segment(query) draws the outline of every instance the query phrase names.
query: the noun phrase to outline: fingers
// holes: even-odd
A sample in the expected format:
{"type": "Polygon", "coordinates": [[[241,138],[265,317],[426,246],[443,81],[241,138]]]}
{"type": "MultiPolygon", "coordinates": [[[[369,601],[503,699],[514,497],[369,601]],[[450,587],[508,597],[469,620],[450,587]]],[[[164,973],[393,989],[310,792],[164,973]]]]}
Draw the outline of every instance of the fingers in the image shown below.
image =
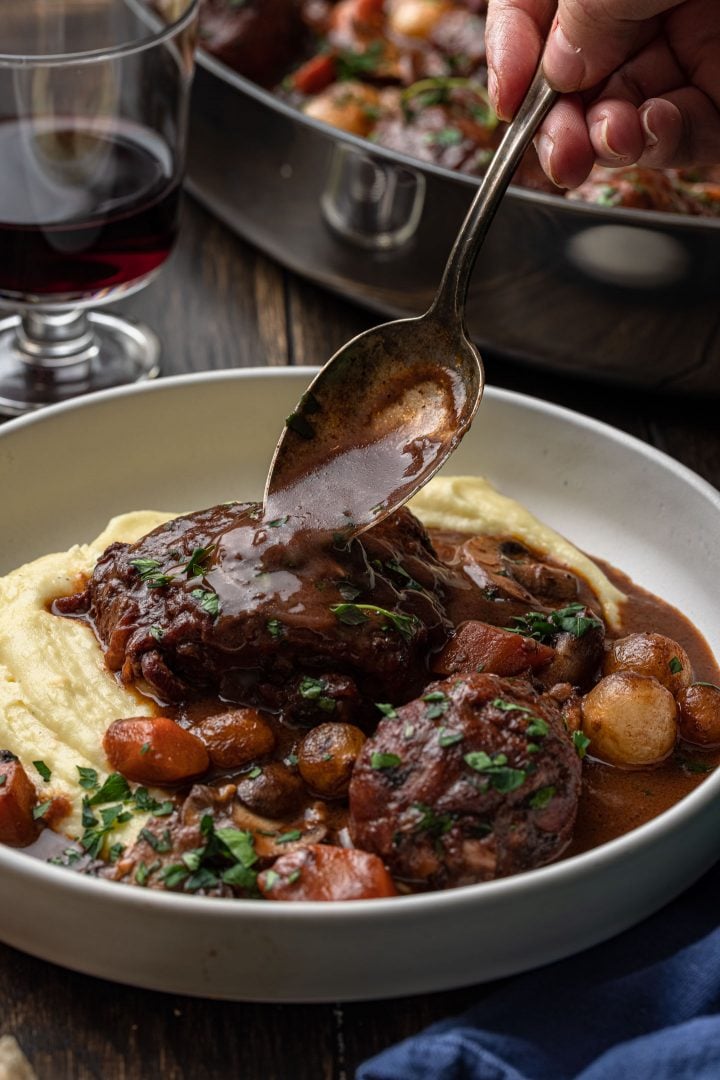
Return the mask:
{"type": "Polygon", "coordinates": [[[588,131],[583,103],[577,95],[562,97],[547,116],[535,141],[536,148],[541,165],[547,176],[558,186],[570,188],[578,186],[587,176],[595,160],[595,154],[588,131]]]}
{"type": "Polygon", "coordinates": [[[658,29],[655,17],[679,5],[681,0],[565,0],[560,0],[558,11],[551,28],[543,58],[543,65],[547,78],[554,87],[562,92],[570,92],[588,89],[598,84],[653,37],[658,29]]]}
{"type": "Polygon", "coordinates": [[[676,167],[691,164],[711,164],[720,160],[720,113],[717,108],[703,92],[694,87],[685,87],[644,103],[638,112],[644,136],[644,150],[639,160],[640,164],[655,168],[676,167]]]}
{"type": "Polygon", "coordinates": [[[486,28],[486,45],[488,68],[488,89],[491,101],[500,119],[508,120],[513,117],[526,92],[539,61],[541,52],[556,6],[554,0],[489,0],[486,28]]]}

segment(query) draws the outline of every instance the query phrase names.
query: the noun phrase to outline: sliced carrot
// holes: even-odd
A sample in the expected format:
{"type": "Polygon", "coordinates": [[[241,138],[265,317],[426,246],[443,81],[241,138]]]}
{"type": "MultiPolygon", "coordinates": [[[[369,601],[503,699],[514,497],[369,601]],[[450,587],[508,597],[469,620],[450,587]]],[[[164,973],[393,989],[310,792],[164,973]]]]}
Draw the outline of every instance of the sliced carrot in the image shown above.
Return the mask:
{"type": "Polygon", "coordinates": [[[395,896],[397,891],[390,875],[379,857],[363,851],[316,844],[294,850],[278,858],[270,869],[258,875],[258,886],[266,899],[292,901],[310,900],[317,901],[353,900],[395,896]]]}
{"type": "Polygon", "coordinates": [[[38,801],[36,791],[20,761],[8,752],[4,752],[0,757],[0,842],[14,847],[26,847],[38,837],[39,823],[33,818],[33,810],[38,801]]]}
{"type": "Polygon", "coordinates": [[[139,717],[116,720],[107,730],[103,740],[103,746],[112,768],[130,780],[145,784],[172,784],[205,772],[209,766],[209,756],[201,740],[169,718],[161,716],[151,717],[139,717]]]}
{"type": "Polygon", "coordinates": [[[320,54],[313,57],[301,66],[292,76],[292,82],[295,89],[302,94],[311,95],[316,94],[327,88],[336,78],[336,68],[334,58],[328,54],[320,54]]]}
{"type": "Polygon", "coordinates": [[[535,640],[479,621],[469,620],[459,625],[455,635],[433,659],[431,665],[433,672],[442,675],[479,671],[504,676],[515,675],[530,668],[534,669],[548,664],[555,654],[554,649],[535,640]]]}

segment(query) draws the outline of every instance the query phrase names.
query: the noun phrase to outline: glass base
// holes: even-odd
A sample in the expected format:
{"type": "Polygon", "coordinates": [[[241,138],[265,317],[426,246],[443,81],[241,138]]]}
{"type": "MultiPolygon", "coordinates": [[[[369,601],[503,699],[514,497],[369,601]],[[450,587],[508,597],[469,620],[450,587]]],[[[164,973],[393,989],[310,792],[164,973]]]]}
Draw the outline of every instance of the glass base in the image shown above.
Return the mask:
{"type": "Polygon", "coordinates": [[[23,317],[19,314],[0,320],[0,415],[17,416],[91,392],[154,378],[159,374],[160,343],[154,332],[147,327],[107,313],[89,312],[82,316],[87,322],[86,332],[80,342],[82,346],[74,351],[57,349],[53,358],[36,353],[34,341],[24,335],[23,317]]]}

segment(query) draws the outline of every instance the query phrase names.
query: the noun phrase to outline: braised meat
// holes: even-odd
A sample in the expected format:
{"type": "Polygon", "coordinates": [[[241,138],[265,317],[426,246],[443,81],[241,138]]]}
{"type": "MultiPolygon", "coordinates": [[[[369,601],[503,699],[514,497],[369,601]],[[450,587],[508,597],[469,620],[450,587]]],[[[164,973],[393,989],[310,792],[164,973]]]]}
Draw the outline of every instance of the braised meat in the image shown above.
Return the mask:
{"type": "MultiPolygon", "coordinates": [[[[195,513],[168,523],[132,545],[114,543],[100,559],[84,594],[57,604],[62,613],[88,616],[106,650],[106,663],[126,681],[144,681],[159,698],[170,703],[211,691],[247,704],[267,701],[257,687],[269,683],[295,696],[299,675],[332,672],[350,677],[370,700],[405,701],[419,692],[427,679],[427,655],[442,645],[451,631],[443,606],[443,594],[452,574],[438,563],[423,527],[408,511],[401,511],[348,546],[339,538],[295,531],[285,519],[264,523],[257,504],[233,504],[195,513]]],[[[336,686],[335,696],[352,697],[352,687],[336,686]]]]}
{"type": "Polygon", "coordinates": [[[304,29],[299,0],[243,0],[242,4],[234,0],[203,0],[201,18],[201,45],[219,59],[248,78],[265,86],[272,86],[299,56],[302,45],[304,29]]]}
{"type": "Polygon", "coordinates": [[[358,758],[350,787],[350,832],[356,846],[379,855],[396,878],[428,887],[448,887],[488,880],[541,866],[558,856],[571,839],[580,790],[581,765],[554,698],[537,694],[527,682],[476,673],[429,685],[422,697],[383,719],[358,758]]]}

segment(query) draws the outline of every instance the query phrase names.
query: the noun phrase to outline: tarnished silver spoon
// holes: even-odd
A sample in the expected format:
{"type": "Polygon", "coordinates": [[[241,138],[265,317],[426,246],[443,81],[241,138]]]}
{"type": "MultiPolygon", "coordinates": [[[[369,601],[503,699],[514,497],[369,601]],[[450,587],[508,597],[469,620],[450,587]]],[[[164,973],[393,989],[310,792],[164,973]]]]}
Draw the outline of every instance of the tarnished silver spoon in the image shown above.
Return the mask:
{"type": "Polygon", "coordinates": [[[458,444],[472,422],[482,396],[484,377],[480,354],[467,335],[464,313],[468,282],[481,245],[509,183],[534,134],[557,95],[545,79],[540,66],[516,116],[496,152],[452,248],[437,295],[424,316],[385,323],[359,335],[338,350],[317,375],[287,421],[271,462],[265,493],[265,519],[290,517],[303,527],[341,531],[349,537],[374,524],[399,507],[437,471],[458,444]]]}

